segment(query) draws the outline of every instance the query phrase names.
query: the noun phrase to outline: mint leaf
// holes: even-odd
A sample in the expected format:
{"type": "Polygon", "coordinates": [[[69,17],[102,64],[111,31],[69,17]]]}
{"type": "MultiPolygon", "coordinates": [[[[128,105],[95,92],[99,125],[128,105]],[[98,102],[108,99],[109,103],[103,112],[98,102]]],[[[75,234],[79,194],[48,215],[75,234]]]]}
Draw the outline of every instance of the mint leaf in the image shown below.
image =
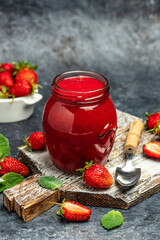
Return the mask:
{"type": "Polygon", "coordinates": [[[0,179],[0,192],[4,190],[5,190],[5,183],[6,181],[1,178],[0,179]]]}
{"type": "Polygon", "coordinates": [[[6,181],[1,178],[0,179],[0,184],[5,182],[6,181]]]}
{"type": "Polygon", "coordinates": [[[111,229],[119,226],[123,223],[123,218],[122,214],[118,211],[113,210],[109,212],[107,213],[109,214],[104,215],[101,219],[101,223],[103,227],[107,229],[111,229]]]}
{"type": "Polygon", "coordinates": [[[0,192],[1,192],[7,189],[5,184],[3,183],[1,184],[0,185],[0,192]]]}
{"type": "Polygon", "coordinates": [[[38,182],[42,187],[53,190],[58,189],[61,187],[62,183],[59,179],[54,177],[55,176],[41,176],[40,178],[39,176],[38,182]]]}
{"type": "Polygon", "coordinates": [[[9,144],[8,139],[3,136],[4,135],[0,134],[0,158],[3,157],[5,157],[9,155],[10,153],[10,148],[9,144]]]}
{"type": "Polygon", "coordinates": [[[2,192],[4,190],[14,186],[19,183],[23,180],[24,180],[24,177],[20,174],[15,173],[11,172],[12,173],[8,173],[2,176],[0,179],[4,180],[5,181],[1,183],[0,186],[0,192],[2,192]]]}

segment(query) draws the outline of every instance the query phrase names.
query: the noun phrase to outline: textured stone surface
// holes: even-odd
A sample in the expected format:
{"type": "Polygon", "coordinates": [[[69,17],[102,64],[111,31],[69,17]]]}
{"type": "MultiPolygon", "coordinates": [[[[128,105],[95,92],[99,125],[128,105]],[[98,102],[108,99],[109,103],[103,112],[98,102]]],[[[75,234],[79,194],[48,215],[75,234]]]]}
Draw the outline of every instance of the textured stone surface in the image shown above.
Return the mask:
{"type": "MultiPolygon", "coordinates": [[[[38,65],[39,82],[44,86],[41,92],[44,96],[43,100],[38,103],[33,116],[27,120],[22,122],[10,124],[0,124],[0,132],[9,138],[12,149],[11,155],[16,157],[17,153],[16,146],[22,145],[22,138],[29,135],[33,130],[41,130],[42,126],[41,122],[44,105],[50,94],[52,78],[61,72],[78,69],[98,72],[106,76],[110,80],[111,90],[111,97],[115,104],[116,108],[138,116],[144,118],[145,111],[151,112],[159,108],[160,103],[159,92],[159,86],[160,82],[159,73],[160,60],[159,56],[160,44],[160,31],[159,27],[160,15],[160,4],[158,0],[148,0],[144,1],[136,0],[127,1],[123,0],[110,1],[100,0],[95,1],[85,0],[78,1],[62,0],[44,0],[40,1],[36,0],[15,1],[11,0],[6,1],[2,0],[0,6],[0,51],[1,61],[9,61],[21,59],[30,60],[38,65]]],[[[91,208],[93,211],[91,219],[88,223],[69,223],[55,215],[58,206],[53,208],[27,224],[22,221],[15,213],[9,214],[2,204],[2,193],[0,197],[0,239],[17,239],[71,239],[114,239],[159,240],[160,231],[159,226],[160,203],[159,199],[160,193],[158,193],[134,207],[128,210],[121,210],[124,216],[124,224],[119,228],[108,232],[101,227],[99,219],[111,209],[105,208],[91,208]]]]}

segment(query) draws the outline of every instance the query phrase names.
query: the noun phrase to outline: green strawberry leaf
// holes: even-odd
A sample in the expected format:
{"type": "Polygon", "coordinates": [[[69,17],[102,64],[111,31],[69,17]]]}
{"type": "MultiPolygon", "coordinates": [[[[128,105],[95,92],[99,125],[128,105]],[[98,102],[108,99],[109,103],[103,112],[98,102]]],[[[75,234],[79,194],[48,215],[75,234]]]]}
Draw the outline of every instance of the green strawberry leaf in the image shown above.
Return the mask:
{"type": "Polygon", "coordinates": [[[10,153],[10,148],[8,139],[6,138],[1,134],[0,135],[0,158],[3,157],[5,157],[9,155],[10,153]]]}
{"type": "Polygon", "coordinates": [[[60,209],[55,213],[60,216],[62,215],[62,214],[60,209]]]}
{"type": "Polygon", "coordinates": [[[39,176],[38,182],[42,187],[53,190],[58,189],[62,186],[62,182],[57,178],[56,178],[53,176],[41,176],[40,178],[39,176]]]}
{"type": "Polygon", "coordinates": [[[59,216],[65,217],[64,216],[64,209],[63,211],[62,207],[55,213],[59,216]]]}
{"type": "Polygon", "coordinates": [[[3,85],[1,87],[2,93],[4,93],[4,95],[7,91],[7,87],[3,85]]]}
{"type": "Polygon", "coordinates": [[[10,188],[21,182],[23,179],[24,181],[24,177],[20,174],[15,173],[11,172],[12,173],[8,173],[2,176],[0,179],[4,180],[5,181],[1,183],[0,186],[0,192],[1,192],[6,189],[10,188]]]}
{"type": "Polygon", "coordinates": [[[107,229],[111,229],[119,226],[123,223],[123,218],[122,214],[118,211],[113,210],[109,212],[107,213],[109,214],[104,215],[101,219],[101,223],[103,227],[107,229]]]}

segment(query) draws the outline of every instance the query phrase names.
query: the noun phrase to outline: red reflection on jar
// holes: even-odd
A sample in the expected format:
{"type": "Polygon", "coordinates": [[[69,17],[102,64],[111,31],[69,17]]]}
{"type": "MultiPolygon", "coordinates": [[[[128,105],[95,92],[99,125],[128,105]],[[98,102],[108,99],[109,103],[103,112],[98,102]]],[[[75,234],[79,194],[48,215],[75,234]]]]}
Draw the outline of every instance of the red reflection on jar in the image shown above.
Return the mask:
{"type": "Polygon", "coordinates": [[[54,78],[53,82],[52,95],[48,100],[44,109],[43,122],[43,126],[47,147],[53,163],[60,169],[66,171],[74,172],[76,169],[84,167],[85,162],[89,162],[92,160],[96,163],[103,165],[106,163],[114,142],[116,127],[117,129],[117,120],[115,108],[109,96],[109,87],[108,80],[101,75],[92,72],[80,71],[74,71],[61,74],[54,78]]]}

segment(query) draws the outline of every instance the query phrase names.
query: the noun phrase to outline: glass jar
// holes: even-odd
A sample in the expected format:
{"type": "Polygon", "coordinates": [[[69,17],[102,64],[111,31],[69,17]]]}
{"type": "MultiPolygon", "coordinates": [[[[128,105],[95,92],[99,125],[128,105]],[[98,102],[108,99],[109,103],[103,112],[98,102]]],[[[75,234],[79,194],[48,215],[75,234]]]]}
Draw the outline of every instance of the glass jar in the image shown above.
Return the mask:
{"type": "Polygon", "coordinates": [[[73,71],[60,74],[54,78],[52,86],[52,94],[45,105],[43,117],[43,128],[46,140],[47,148],[51,158],[56,167],[64,171],[75,172],[76,170],[85,166],[85,162],[90,162],[92,159],[94,163],[104,165],[106,162],[113,145],[117,126],[117,119],[115,107],[109,96],[109,84],[107,79],[101,75],[93,72],[81,71],[73,71]]]}

